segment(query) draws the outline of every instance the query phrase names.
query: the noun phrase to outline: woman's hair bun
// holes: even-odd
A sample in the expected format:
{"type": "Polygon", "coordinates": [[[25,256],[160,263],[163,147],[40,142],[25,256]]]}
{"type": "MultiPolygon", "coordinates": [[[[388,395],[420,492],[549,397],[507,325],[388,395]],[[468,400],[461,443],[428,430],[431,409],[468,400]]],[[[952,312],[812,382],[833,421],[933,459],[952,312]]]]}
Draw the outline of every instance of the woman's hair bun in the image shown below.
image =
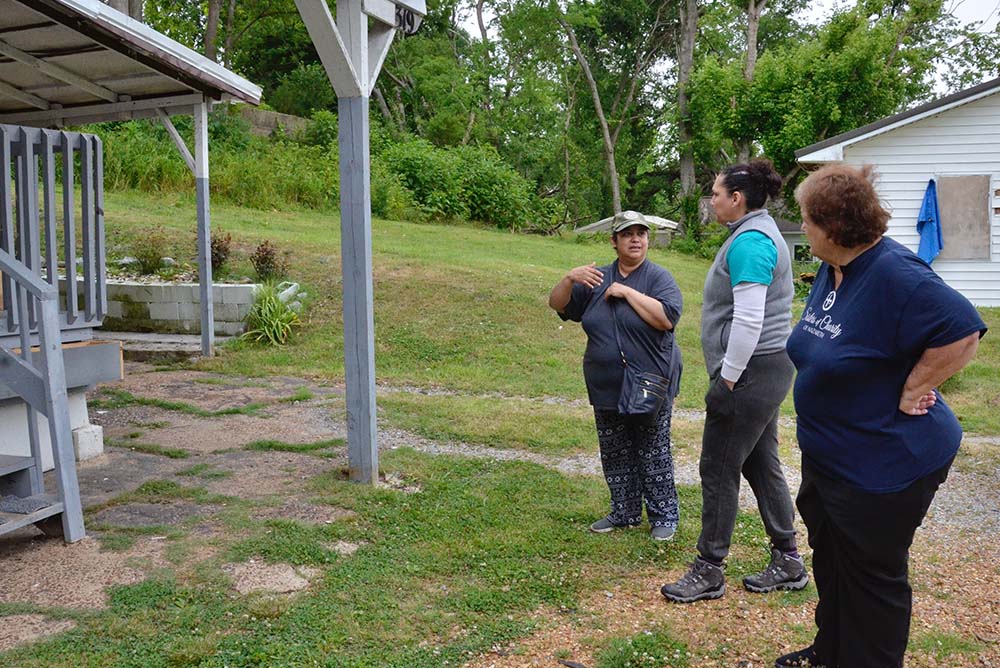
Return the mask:
{"type": "Polygon", "coordinates": [[[763,188],[770,197],[775,197],[780,193],[783,186],[783,182],[781,177],[775,170],[771,161],[765,158],[756,158],[748,162],[748,167],[752,180],[760,183],[763,188]]]}

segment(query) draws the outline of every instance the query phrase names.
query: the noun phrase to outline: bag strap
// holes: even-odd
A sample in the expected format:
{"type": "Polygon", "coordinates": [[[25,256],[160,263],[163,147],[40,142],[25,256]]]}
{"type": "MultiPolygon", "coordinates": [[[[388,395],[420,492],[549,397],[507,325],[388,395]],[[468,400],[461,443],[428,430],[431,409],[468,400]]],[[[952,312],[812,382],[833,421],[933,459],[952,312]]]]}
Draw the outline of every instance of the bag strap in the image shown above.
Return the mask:
{"type": "MultiPolygon", "coordinates": [[[[615,301],[609,301],[614,327],[615,339],[621,357],[622,365],[627,367],[628,364],[621,342],[618,322],[616,315],[615,301]]],[[[617,260],[612,266],[612,272],[611,283],[613,284],[616,280],[618,272],[617,269],[617,260]]]]}

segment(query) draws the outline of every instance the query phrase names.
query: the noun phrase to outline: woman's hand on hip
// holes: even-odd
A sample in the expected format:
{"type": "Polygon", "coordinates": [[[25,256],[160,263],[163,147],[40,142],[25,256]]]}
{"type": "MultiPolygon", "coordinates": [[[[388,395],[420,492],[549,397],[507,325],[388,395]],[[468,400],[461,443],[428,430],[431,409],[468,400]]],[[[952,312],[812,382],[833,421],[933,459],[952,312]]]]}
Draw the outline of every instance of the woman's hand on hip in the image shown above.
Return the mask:
{"type": "Polygon", "coordinates": [[[927,414],[930,408],[937,403],[937,394],[932,390],[924,394],[915,396],[909,396],[905,389],[900,399],[899,410],[905,414],[915,416],[927,414]]]}
{"type": "Polygon", "coordinates": [[[603,280],[603,273],[596,268],[596,262],[591,264],[573,268],[567,273],[567,277],[574,283],[583,285],[590,288],[595,288],[602,284],[603,280]]]}

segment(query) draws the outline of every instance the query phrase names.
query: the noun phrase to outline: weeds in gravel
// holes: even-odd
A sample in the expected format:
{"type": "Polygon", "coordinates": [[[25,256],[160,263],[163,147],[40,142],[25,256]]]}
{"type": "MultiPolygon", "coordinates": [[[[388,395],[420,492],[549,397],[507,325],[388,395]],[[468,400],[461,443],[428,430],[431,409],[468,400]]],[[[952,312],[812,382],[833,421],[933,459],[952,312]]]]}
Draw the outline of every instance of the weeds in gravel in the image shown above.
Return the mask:
{"type": "Polygon", "coordinates": [[[291,396],[283,398],[279,401],[291,403],[305,401],[309,401],[313,399],[315,395],[307,388],[301,387],[296,389],[294,393],[291,396]]]}
{"type": "MultiPolygon", "coordinates": [[[[935,657],[939,663],[957,655],[975,656],[986,649],[986,644],[969,638],[941,631],[935,630],[916,633],[911,636],[908,648],[910,652],[919,651],[935,657]]],[[[982,665],[990,665],[986,663],[982,665]]]]}
{"type": "Polygon", "coordinates": [[[184,413],[202,417],[217,417],[233,415],[248,415],[257,416],[260,410],[266,406],[262,403],[252,403],[245,406],[223,409],[212,411],[203,409],[188,403],[136,396],[125,390],[114,388],[103,388],[99,396],[89,401],[89,407],[96,410],[111,410],[136,405],[156,407],[165,410],[184,413]]]}
{"type": "Polygon", "coordinates": [[[105,443],[110,447],[114,447],[128,449],[137,452],[162,456],[172,459],[185,459],[189,457],[190,453],[184,449],[167,447],[156,444],[139,442],[134,440],[120,440],[110,439],[105,443]]]}
{"type": "Polygon", "coordinates": [[[175,475],[186,477],[195,477],[207,480],[219,479],[231,477],[232,473],[228,471],[220,470],[215,469],[211,464],[201,463],[189,468],[177,471],[175,475]]]}
{"type": "Polygon", "coordinates": [[[664,630],[645,631],[627,638],[612,640],[606,649],[598,653],[595,668],[686,668],[689,664],[690,653],[686,645],[664,630]]]}
{"type": "Polygon", "coordinates": [[[243,447],[246,450],[257,451],[276,451],[298,453],[318,453],[319,451],[342,447],[346,444],[346,440],[342,438],[336,438],[334,439],[320,441],[312,443],[294,444],[287,443],[275,440],[261,440],[252,442],[243,447]]]}

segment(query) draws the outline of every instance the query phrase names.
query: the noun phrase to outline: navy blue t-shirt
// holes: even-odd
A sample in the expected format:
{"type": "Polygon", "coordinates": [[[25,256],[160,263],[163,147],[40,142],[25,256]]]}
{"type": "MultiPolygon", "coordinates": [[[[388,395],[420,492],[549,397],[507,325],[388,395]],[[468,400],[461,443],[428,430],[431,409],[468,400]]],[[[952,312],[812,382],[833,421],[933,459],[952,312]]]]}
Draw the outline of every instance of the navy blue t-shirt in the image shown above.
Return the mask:
{"type": "Polygon", "coordinates": [[[681,364],[679,352],[674,344],[673,331],[661,331],[647,324],[624,299],[604,300],[604,293],[614,280],[656,299],[663,305],[665,316],[676,326],[682,310],[682,293],[669,271],[647,259],[624,279],[617,271],[617,262],[597,268],[603,273],[603,284],[592,289],[577,283],[573,287],[571,298],[560,317],[564,320],[581,322],[588,339],[583,362],[584,375],[590,403],[598,409],[617,410],[624,371],[616,339],[611,307],[615,310],[622,347],[629,364],[641,371],[653,372],[670,379],[670,394],[676,396],[681,364]]]}
{"type": "Polygon", "coordinates": [[[958,420],[942,398],[923,416],[908,416],[897,409],[906,378],[926,349],[950,344],[975,332],[986,333],[985,324],[973,306],[906,247],[891,239],[886,238],[842,268],[843,280],[835,291],[833,269],[824,263],[819,270],[801,320],[795,325],[786,348],[798,371],[794,389],[798,443],[805,457],[827,475],[874,493],[896,492],[945,465],[957,452],[963,434],[958,420]]]}

